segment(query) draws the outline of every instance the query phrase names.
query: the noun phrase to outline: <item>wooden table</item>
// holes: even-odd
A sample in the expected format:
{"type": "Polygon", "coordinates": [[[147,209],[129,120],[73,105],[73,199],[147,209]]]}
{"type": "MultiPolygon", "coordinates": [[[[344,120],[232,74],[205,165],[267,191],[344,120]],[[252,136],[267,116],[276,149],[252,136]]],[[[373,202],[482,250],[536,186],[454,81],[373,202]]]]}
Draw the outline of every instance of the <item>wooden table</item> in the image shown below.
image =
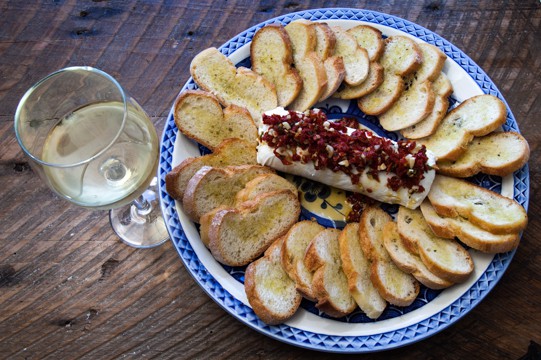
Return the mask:
{"type": "Polygon", "coordinates": [[[267,337],[247,327],[216,305],[195,282],[184,267],[171,242],[151,250],[137,250],[124,245],[111,230],[106,212],[92,212],[71,205],[52,194],[31,170],[14,136],[13,117],[19,99],[34,82],[56,69],[72,65],[88,65],[98,67],[114,76],[144,106],[161,134],[171,105],[180,89],[189,77],[188,65],[195,54],[210,46],[219,46],[245,29],[273,17],[300,10],[333,6],[363,8],[399,16],[436,32],[467,53],[491,78],[505,97],[531,147],[529,223],[513,261],[499,283],[481,303],[455,324],[427,339],[400,349],[366,355],[362,358],[433,359],[514,359],[540,352],[541,336],[541,158],[536,154],[541,141],[541,5],[539,1],[381,1],[311,1],[306,5],[294,1],[256,2],[242,0],[189,2],[185,1],[95,1],[0,1],[0,202],[2,206],[0,226],[0,358],[22,359],[115,358],[324,358],[336,356],[294,347],[267,337]]]}

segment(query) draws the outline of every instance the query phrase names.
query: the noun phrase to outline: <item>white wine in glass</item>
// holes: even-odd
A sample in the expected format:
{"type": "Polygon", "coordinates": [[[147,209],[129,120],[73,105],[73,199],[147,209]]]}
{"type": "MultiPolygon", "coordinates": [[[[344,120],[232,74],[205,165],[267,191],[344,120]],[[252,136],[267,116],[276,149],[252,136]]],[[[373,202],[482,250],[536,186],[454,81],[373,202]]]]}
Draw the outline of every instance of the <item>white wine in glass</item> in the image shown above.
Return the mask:
{"type": "Polygon", "coordinates": [[[51,189],[64,198],[77,205],[93,209],[111,209],[110,218],[114,230],[124,242],[132,246],[141,248],[158,246],[169,238],[160,212],[155,187],[155,178],[159,154],[159,142],[154,127],[148,116],[135,100],[128,95],[114,78],[100,70],[88,67],[70,67],[53,73],[37,83],[21,99],[15,115],[15,130],[20,146],[30,159],[31,166],[44,180],[51,189]]]}

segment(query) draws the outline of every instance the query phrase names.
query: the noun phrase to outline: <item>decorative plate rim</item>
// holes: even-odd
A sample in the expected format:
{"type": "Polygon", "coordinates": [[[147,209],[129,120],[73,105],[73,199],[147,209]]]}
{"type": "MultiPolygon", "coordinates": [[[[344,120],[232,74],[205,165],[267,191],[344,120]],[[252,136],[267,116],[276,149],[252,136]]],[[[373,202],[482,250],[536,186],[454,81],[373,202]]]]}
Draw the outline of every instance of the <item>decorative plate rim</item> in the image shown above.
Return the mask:
{"type": "MultiPolygon", "coordinates": [[[[460,319],[480,303],[498,282],[508,267],[516,251],[495,255],[488,267],[475,283],[450,305],[439,312],[414,324],[395,330],[360,336],[339,336],[312,332],[292,327],[285,324],[270,326],[262,322],[251,309],[233,296],[209,273],[192,248],[180,223],[176,209],[176,202],[165,192],[165,175],[170,171],[177,131],[173,118],[173,109],[171,108],[161,139],[158,173],[160,202],[164,219],[172,241],[180,257],[190,274],[205,292],[221,307],[236,318],[252,328],[274,339],[303,348],[328,352],[345,353],[360,353],[381,351],[404,346],[427,338],[443,330],[460,319]]],[[[495,85],[480,67],[458,48],[440,36],[427,29],[407,20],[391,15],[369,10],[344,8],[323,8],[296,12],[279,16],[253,26],[234,37],[218,49],[228,57],[243,46],[249,43],[256,31],[267,24],[279,22],[285,24],[297,19],[318,20],[349,20],[360,21],[388,27],[399,30],[439,47],[450,58],[454,61],[468,74],[484,93],[494,95],[504,102],[509,113],[503,130],[519,131],[516,121],[507,103],[495,85]]],[[[514,197],[527,211],[529,198],[529,169],[526,165],[513,175],[514,197]]],[[[184,86],[181,91],[186,90],[191,79],[184,86]]]]}

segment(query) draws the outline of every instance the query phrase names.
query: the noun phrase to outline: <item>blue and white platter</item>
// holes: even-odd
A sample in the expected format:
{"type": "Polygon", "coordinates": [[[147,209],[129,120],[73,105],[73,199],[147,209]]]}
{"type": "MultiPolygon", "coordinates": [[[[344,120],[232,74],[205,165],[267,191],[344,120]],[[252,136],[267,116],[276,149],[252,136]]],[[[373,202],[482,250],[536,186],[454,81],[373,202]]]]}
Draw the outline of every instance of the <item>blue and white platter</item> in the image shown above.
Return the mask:
{"type": "MultiPolygon", "coordinates": [[[[341,319],[332,319],[320,313],[311,302],[303,301],[300,308],[293,318],[281,325],[270,326],[262,322],[250,308],[244,290],[244,268],[233,268],[220,265],[201,242],[196,225],[185,216],[181,207],[165,191],[165,175],[186,158],[202,155],[206,150],[177,131],[171,109],[161,140],[160,165],[158,170],[161,206],[172,242],[186,268],[205,292],[226,311],[245,324],[274,339],[297,346],[314,350],[341,353],[359,353],[380,351],[404,346],[427,338],[455,323],[483,300],[504,274],[516,251],[495,255],[485,254],[470,250],[474,263],[475,271],[467,281],[442,291],[435,291],[423,287],[416,301],[406,308],[389,306],[378,320],[370,320],[361,310],[341,319]]],[[[304,11],[281,16],[252,27],[236,36],[218,49],[238,66],[250,66],[249,52],[250,42],[257,30],[268,24],[277,23],[285,25],[297,19],[326,22],[346,29],[364,23],[380,29],[385,36],[404,35],[419,41],[425,41],[438,47],[448,56],[443,70],[452,82],[454,90],[450,102],[457,104],[477,94],[492,94],[505,102],[500,92],[486,74],[462,51],[438,35],[414,23],[389,15],[366,10],[337,8],[304,11]]],[[[470,180],[492,190],[513,198],[527,209],[529,198],[529,171],[527,165],[512,175],[502,178],[480,174],[470,180]]],[[[377,118],[366,116],[360,112],[354,102],[332,100],[316,106],[327,112],[330,118],[337,118],[343,115],[352,116],[378,133],[396,139],[398,135],[385,132],[379,125],[377,118]]],[[[519,131],[515,118],[509,108],[507,118],[503,131],[519,131]]],[[[324,198],[321,187],[313,186],[320,189],[310,195],[313,202],[324,198]]],[[[181,90],[196,89],[196,85],[191,78],[181,90]]],[[[389,205],[386,210],[392,214],[397,209],[389,205]]],[[[323,225],[330,225],[323,219],[319,219],[323,225]]],[[[303,216],[311,216],[303,210],[303,216]]]]}

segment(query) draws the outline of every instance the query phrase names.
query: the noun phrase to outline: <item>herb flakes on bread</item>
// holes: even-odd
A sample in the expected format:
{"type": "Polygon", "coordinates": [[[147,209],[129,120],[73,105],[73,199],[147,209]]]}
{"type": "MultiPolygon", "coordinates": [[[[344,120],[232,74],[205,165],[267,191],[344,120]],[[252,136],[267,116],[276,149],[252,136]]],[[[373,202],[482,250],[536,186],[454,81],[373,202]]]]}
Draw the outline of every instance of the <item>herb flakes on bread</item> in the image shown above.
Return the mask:
{"type": "Polygon", "coordinates": [[[292,281],[282,267],[281,259],[282,243],[283,239],[279,238],[267,249],[263,257],[249,264],[245,272],[245,278],[244,285],[246,294],[251,307],[259,318],[267,324],[273,325],[285,322],[295,314],[301,302],[302,297],[296,289],[294,281],[292,281]]]}
{"type": "Polygon", "coordinates": [[[484,136],[499,128],[506,121],[507,110],[504,103],[499,99],[492,95],[478,95],[468,99],[452,110],[446,115],[433,134],[417,141],[432,151],[438,160],[456,160],[465,152],[468,145],[475,136],[484,136]]]}
{"type": "Polygon", "coordinates": [[[243,203],[235,208],[226,208],[215,212],[208,229],[208,244],[212,254],[216,260],[223,264],[231,266],[244,266],[255,260],[277,239],[285,234],[298,220],[300,213],[300,203],[289,189],[262,194],[251,200],[243,203]]]}
{"type": "Polygon", "coordinates": [[[284,107],[290,104],[297,96],[302,88],[302,79],[293,65],[293,55],[291,42],[287,33],[281,25],[275,24],[270,24],[258,30],[253,37],[250,47],[250,56],[253,70],[274,84],[278,99],[278,106],[284,107]]]}
{"type": "Polygon", "coordinates": [[[234,105],[229,105],[224,110],[215,96],[208,92],[199,90],[188,90],[180,94],[175,102],[173,115],[176,126],[183,134],[214,151],[222,141],[229,138],[236,138],[245,140],[255,145],[257,142],[257,128],[249,112],[244,108],[234,105]]]}
{"type": "Polygon", "coordinates": [[[246,108],[250,113],[256,125],[260,124],[261,114],[265,111],[276,108],[278,104],[278,99],[274,85],[266,79],[252,70],[242,67],[236,68],[232,61],[215,48],[208,48],[195,56],[190,65],[190,72],[192,77],[199,87],[214,94],[224,106],[228,106],[232,104],[246,108]]]}
{"type": "Polygon", "coordinates": [[[495,234],[502,234],[518,232],[524,229],[527,223],[527,214],[525,209],[518,203],[514,200],[506,197],[488,189],[476,185],[464,180],[441,175],[437,175],[427,196],[435,210],[439,215],[450,217],[463,217],[480,227],[495,234]]]}
{"type": "Polygon", "coordinates": [[[446,161],[442,160],[437,163],[438,167],[438,172],[445,175],[464,178],[472,176],[480,172],[491,175],[506,176],[523,167],[529,159],[530,151],[528,143],[519,133],[513,132],[494,132],[490,134],[482,137],[477,137],[470,143],[462,156],[453,161],[446,161]]]}

